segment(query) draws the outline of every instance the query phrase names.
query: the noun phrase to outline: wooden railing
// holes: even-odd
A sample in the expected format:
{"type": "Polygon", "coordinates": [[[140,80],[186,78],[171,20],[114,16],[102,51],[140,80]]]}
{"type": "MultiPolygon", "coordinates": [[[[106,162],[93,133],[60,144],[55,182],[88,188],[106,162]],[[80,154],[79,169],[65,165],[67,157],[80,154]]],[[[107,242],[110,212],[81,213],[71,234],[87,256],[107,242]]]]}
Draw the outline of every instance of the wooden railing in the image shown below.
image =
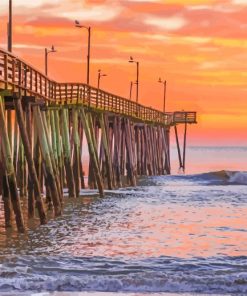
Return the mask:
{"type": "Polygon", "coordinates": [[[177,112],[173,112],[173,117],[172,122],[176,124],[183,123],[196,123],[196,112],[191,111],[175,111],[177,112]]]}
{"type": "Polygon", "coordinates": [[[57,105],[74,104],[79,103],[89,107],[112,112],[128,116],[130,116],[143,121],[155,122],[169,125],[183,122],[196,123],[196,112],[186,112],[164,113],[149,107],[144,106],[127,99],[90,86],[86,84],[78,83],[58,83],[50,79],[45,75],[27,63],[10,53],[0,49],[0,89],[7,90],[19,93],[24,96],[34,96],[38,99],[45,101],[47,105],[57,105]]]}

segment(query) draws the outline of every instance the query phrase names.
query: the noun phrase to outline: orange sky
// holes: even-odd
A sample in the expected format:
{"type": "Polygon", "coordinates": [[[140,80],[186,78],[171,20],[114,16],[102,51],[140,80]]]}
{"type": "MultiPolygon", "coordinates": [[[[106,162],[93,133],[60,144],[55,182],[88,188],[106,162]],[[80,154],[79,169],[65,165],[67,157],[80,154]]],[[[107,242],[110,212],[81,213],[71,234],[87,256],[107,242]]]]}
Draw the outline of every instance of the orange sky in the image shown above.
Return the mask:
{"type": "MultiPolygon", "coordinates": [[[[91,85],[96,85],[98,68],[109,76],[102,78],[101,87],[107,91],[128,97],[130,80],[135,80],[136,71],[135,65],[127,63],[130,55],[140,62],[140,103],[162,109],[163,103],[162,85],[157,82],[159,77],[168,81],[167,104],[168,111],[177,110],[198,110],[198,125],[189,128],[189,143],[193,145],[209,144],[226,145],[247,145],[247,96],[247,0],[52,0],[13,0],[14,26],[13,33],[14,53],[44,71],[44,48],[54,44],[58,52],[49,56],[49,75],[59,81],[86,81],[87,30],[74,28],[74,20],[78,19],[81,23],[92,27],[91,85]]],[[[8,0],[0,0],[0,47],[6,48],[6,29],[8,0]]]]}

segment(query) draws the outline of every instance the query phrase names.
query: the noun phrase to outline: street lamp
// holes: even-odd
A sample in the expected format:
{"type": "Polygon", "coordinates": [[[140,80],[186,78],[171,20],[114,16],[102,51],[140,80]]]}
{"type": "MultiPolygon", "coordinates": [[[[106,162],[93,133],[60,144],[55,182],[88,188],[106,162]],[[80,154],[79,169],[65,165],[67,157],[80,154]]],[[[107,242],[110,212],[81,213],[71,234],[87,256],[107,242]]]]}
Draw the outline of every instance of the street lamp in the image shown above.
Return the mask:
{"type": "Polygon", "coordinates": [[[100,84],[101,77],[104,77],[108,75],[106,74],[102,74],[100,68],[98,71],[98,82],[97,86],[99,90],[100,84]]]}
{"type": "Polygon", "coordinates": [[[132,56],[130,56],[129,63],[136,63],[137,67],[137,72],[136,87],[136,103],[138,103],[138,99],[139,87],[139,62],[134,60],[132,56]]]}
{"type": "Polygon", "coordinates": [[[130,84],[130,91],[129,98],[131,101],[132,97],[132,91],[133,85],[133,81],[131,81],[130,84]]]}
{"type": "Polygon", "coordinates": [[[166,109],[166,107],[165,109],[166,105],[166,89],[167,81],[165,80],[161,80],[161,78],[159,78],[158,82],[163,84],[164,86],[164,95],[163,110],[164,114],[166,109]]]}
{"type": "Polygon", "coordinates": [[[91,40],[91,29],[90,25],[89,27],[81,25],[79,21],[75,20],[75,27],[80,28],[84,28],[88,30],[88,46],[87,63],[87,83],[89,86],[90,78],[90,56],[91,40]]]}
{"type": "Polygon", "coordinates": [[[48,74],[48,55],[49,53],[53,53],[57,52],[57,49],[56,51],[54,47],[53,44],[51,48],[49,51],[46,47],[45,50],[45,73],[47,77],[48,74]]]}
{"type": "Polygon", "coordinates": [[[12,52],[12,0],[9,0],[9,14],[8,27],[7,25],[8,31],[8,51],[11,52],[12,52]]]}

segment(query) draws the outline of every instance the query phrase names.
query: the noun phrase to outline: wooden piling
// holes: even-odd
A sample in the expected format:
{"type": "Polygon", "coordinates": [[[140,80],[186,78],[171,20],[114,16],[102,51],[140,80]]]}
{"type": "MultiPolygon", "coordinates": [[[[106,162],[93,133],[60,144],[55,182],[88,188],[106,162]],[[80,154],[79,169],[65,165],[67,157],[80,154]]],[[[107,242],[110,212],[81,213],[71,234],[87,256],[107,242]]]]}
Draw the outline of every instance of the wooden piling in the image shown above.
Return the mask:
{"type": "Polygon", "coordinates": [[[184,129],[184,138],[183,153],[183,170],[185,173],[185,165],[186,155],[186,151],[187,135],[187,122],[185,122],[184,129]]]}
{"type": "Polygon", "coordinates": [[[35,125],[37,129],[40,147],[43,158],[43,162],[45,167],[46,173],[46,179],[48,186],[49,184],[55,215],[57,216],[61,215],[61,207],[58,188],[57,187],[52,164],[50,156],[48,144],[48,140],[45,131],[44,133],[45,129],[43,122],[43,121],[40,110],[38,106],[34,106],[33,109],[35,125]]]}
{"type": "Polygon", "coordinates": [[[102,142],[104,150],[105,159],[106,169],[107,179],[108,185],[108,189],[112,190],[114,188],[113,181],[113,175],[112,164],[112,160],[110,154],[109,144],[108,139],[109,139],[108,135],[106,131],[105,120],[103,113],[100,116],[99,121],[100,119],[100,124],[102,136],[102,142]]]}
{"type": "Polygon", "coordinates": [[[19,132],[16,116],[15,114],[14,127],[14,135],[13,152],[13,164],[15,168],[15,172],[17,172],[17,165],[19,150],[19,132]]]}
{"type": "Polygon", "coordinates": [[[79,153],[80,160],[79,158],[80,162],[80,172],[81,184],[81,188],[85,189],[84,171],[83,166],[84,168],[83,164],[82,157],[83,144],[84,132],[82,123],[80,117],[78,118],[79,122],[79,131],[80,145],[80,150],[79,148],[80,155],[79,153]]]}
{"type": "Polygon", "coordinates": [[[121,136],[120,134],[121,139],[120,152],[120,167],[121,175],[123,176],[125,175],[126,165],[126,143],[125,139],[126,135],[124,125],[124,121],[125,120],[121,119],[120,126],[121,136]]]}
{"type": "Polygon", "coordinates": [[[78,119],[78,110],[74,108],[72,110],[72,114],[73,134],[73,142],[74,146],[73,161],[73,172],[75,183],[76,196],[78,197],[80,194],[81,185],[80,178],[80,144],[78,128],[79,128],[78,119]]]}
{"type": "Polygon", "coordinates": [[[144,136],[146,155],[146,164],[148,173],[150,176],[153,175],[152,163],[151,150],[150,145],[151,145],[149,136],[148,127],[147,125],[144,125],[144,136]]]}
{"type": "MultiPolygon", "coordinates": [[[[21,100],[19,97],[15,98],[14,99],[14,104],[18,123],[22,141],[28,166],[29,173],[29,177],[32,183],[32,186],[34,190],[34,196],[39,215],[40,221],[41,224],[45,224],[47,221],[41,194],[38,180],[37,175],[32,157],[32,151],[27,132],[25,128],[25,126],[23,112],[21,104],[21,100]]],[[[29,201],[30,203],[33,201],[29,201]]],[[[33,212],[32,215],[30,216],[33,216],[33,212]]],[[[31,110],[28,111],[31,112],[31,110]]],[[[33,210],[35,209],[30,209],[33,210]]]]}
{"type": "MultiPolygon", "coordinates": [[[[35,209],[34,184],[29,171],[28,178],[28,184],[27,188],[28,194],[28,218],[33,218],[35,215],[35,209]]],[[[31,105],[30,103],[26,103],[25,110],[26,108],[26,129],[28,137],[28,139],[30,147],[30,156],[33,163],[33,156],[32,151],[33,153],[32,146],[33,139],[32,134],[32,116],[31,105]]],[[[17,123],[17,116],[15,116],[15,119],[17,123]]],[[[37,180],[38,182],[38,177],[37,180]]],[[[38,185],[39,187],[39,182],[38,185]]]]}
{"type": "MultiPolygon", "coordinates": [[[[10,195],[8,184],[8,179],[6,174],[6,170],[2,161],[2,159],[0,161],[0,177],[2,181],[2,197],[4,208],[5,227],[7,228],[11,228],[12,226],[11,216],[12,216],[11,204],[10,195]]],[[[0,158],[3,158],[1,156],[0,154],[0,158]]]]}
{"type": "Polygon", "coordinates": [[[176,142],[177,149],[179,162],[179,169],[183,168],[183,166],[180,147],[178,136],[177,127],[175,124],[174,128],[175,132],[176,142]]]}
{"type": "MultiPolygon", "coordinates": [[[[60,182],[58,174],[58,170],[55,159],[54,153],[52,148],[52,144],[50,122],[50,116],[49,112],[41,112],[44,128],[44,132],[46,135],[48,147],[48,152],[50,156],[52,166],[54,174],[55,181],[56,183],[56,187],[57,187],[60,201],[61,205],[63,202],[63,190],[60,185],[60,182]],[[47,115],[49,114],[49,116],[47,115]]],[[[49,192],[49,189],[48,190],[49,192]]]]}
{"type": "Polygon", "coordinates": [[[74,176],[71,163],[71,153],[70,142],[69,129],[68,110],[64,108],[61,111],[62,134],[63,147],[64,159],[64,164],[66,172],[66,176],[67,184],[69,192],[69,195],[71,198],[76,197],[75,185],[74,180],[74,176]]]}
{"type": "Polygon", "coordinates": [[[121,141],[121,118],[115,116],[114,118],[113,125],[114,144],[113,166],[113,170],[115,175],[116,185],[118,188],[122,187],[121,172],[120,163],[120,159],[121,141]]]}
{"type": "Polygon", "coordinates": [[[0,128],[2,136],[2,146],[4,167],[5,167],[7,175],[8,185],[10,195],[13,208],[15,216],[16,225],[19,232],[24,232],[25,228],[23,216],[21,206],[20,200],[17,189],[17,184],[16,179],[11,150],[10,143],[8,137],[7,128],[6,126],[4,113],[3,102],[2,96],[0,94],[0,128]]]}
{"type": "Polygon", "coordinates": [[[125,119],[125,129],[126,135],[125,140],[126,144],[127,160],[126,166],[128,179],[130,183],[131,186],[136,186],[136,180],[134,168],[133,163],[133,149],[130,124],[129,119],[125,119]]]}
{"type": "Polygon", "coordinates": [[[102,177],[100,173],[99,161],[97,152],[95,148],[95,143],[94,145],[95,140],[93,140],[94,135],[91,133],[89,125],[90,119],[88,123],[88,121],[85,112],[83,108],[82,107],[79,113],[83,124],[83,125],[86,137],[87,137],[88,148],[92,161],[93,168],[97,184],[100,196],[103,197],[104,195],[104,190],[102,177]]]}
{"type": "Polygon", "coordinates": [[[57,158],[57,166],[60,178],[60,185],[62,189],[64,186],[64,169],[63,152],[63,148],[61,136],[60,119],[59,114],[59,110],[55,110],[53,111],[54,115],[55,127],[56,140],[57,158]]]}
{"type": "MultiPolygon", "coordinates": [[[[95,116],[92,116],[91,112],[88,112],[86,115],[90,132],[92,136],[93,137],[91,137],[94,148],[95,153],[98,155],[98,132],[96,120],[95,116]]],[[[92,157],[89,153],[89,163],[88,182],[88,187],[91,189],[96,189],[97,187],[96,182],[96,178],[94,174],[94,165],[92,162],[92,157]]]]}

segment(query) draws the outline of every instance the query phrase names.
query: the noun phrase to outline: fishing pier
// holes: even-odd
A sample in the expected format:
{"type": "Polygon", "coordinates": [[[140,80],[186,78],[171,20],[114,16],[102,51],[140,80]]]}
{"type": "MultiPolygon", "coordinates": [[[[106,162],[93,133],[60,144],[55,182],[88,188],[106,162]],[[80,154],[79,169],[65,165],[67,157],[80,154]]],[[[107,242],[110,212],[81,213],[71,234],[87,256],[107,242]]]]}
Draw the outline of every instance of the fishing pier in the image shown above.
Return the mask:
{"type": "Polygon", "coordinates": [[[23,207],[27,206],[28,220],[38,216],[41,224],[47,223],[47,211],[53,211],[55,216],[61,215],[64,201],[64,189],[68,188],[69,198],[78,198],[82,188],[98,189],[99,195],[104,197],[104,189],[110,190],[126,186],[136,186],[138,176],[149,176],[170,174],[171,170],[170,157],[170,130],[174,126],[177,143],[179,166],[185,169],[185,157],[187,125],[196,123],[196,113],[183,111],[164,113],[86,84],[78,83],[59,83],[50,79],[44,74],[11,53],[0,49],[0,194],[3,199],[5,226],[10,227],[16,226],[19,232],[24,232],[26,228],[23,207]],[[178,124],[183,124],[185,128],[182,154],[179,144],[177,129],[178,124]],[[87,164],[82,160],[82,149],[86,144],[88,148],[89,160],[87,164]],[[84,173],[88,170],[88,176],[84,173]]]}

